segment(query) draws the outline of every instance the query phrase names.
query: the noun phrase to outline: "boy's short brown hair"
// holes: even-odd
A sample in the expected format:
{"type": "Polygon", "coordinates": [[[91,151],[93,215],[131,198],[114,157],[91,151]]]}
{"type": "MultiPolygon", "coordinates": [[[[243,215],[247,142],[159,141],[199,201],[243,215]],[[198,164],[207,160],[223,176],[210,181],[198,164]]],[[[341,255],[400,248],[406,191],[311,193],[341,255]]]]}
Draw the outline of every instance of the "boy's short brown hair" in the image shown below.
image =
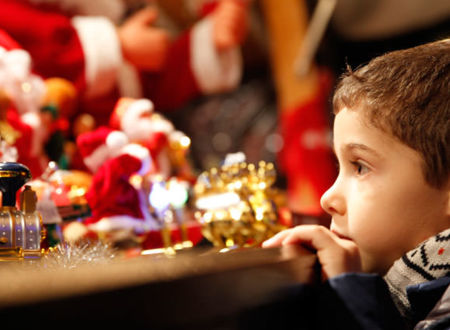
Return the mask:
{"type": "Polygon", "coordinates": [[[450,39],[430,43],[404,50],[394,51],[373,59],[366,65],[354,71],[349,68],[338,84],[333,99],[333,106],[335,114],[345,107],[352,110],[363,109],[369,123],[397,138],[402,142],[420,153],[424,160],[423,170],[426,181],[433,187],[440,188],[446,184],[449,178],[450,148],[450,39]]]}

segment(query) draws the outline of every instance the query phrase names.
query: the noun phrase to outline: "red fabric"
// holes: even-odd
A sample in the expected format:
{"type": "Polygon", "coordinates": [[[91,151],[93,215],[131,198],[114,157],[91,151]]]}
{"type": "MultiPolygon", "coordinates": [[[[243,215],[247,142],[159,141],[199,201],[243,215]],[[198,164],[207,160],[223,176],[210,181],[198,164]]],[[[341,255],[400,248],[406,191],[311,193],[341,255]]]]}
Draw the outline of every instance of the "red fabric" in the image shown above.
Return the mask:
{"type": "Polygon", "coordinates": [[[190,45],[191,33],[189,31],[185,33],[171,45],[165,67],[159,73],[141,72],[142,85],[143,83],[144,96],[152,100],[155,106],[155,110],[165,112],[177,109],[184,105],[188,102],[201,94],[200,89],[197,83],[190,65],[191,60],[190,45]]]}
{"type": "Polygon", "coordinates": [[[97,126],[105,126],[109,125],[109,120],[112,112],[117,101],[121,96],[118,89],[116,88],[110,92],[104,95],[93,98],[85,99],[87,98],[81,98],[79,101],[79,109],[80,113],[87,113],[93,115],[95,119],[97,126]]]}
{"type": "Polygon", "coordinates": [[[203,17],[213,12],[216,8],[218,4],[218,1],[216,0],[209,0],[207,1],[206,1],[201,5],[199,13],[200,16],[203,17]]]}
{"type": "Polygon", "coordinates": [[[76,143],[80,153],[83,158],[90,156],[97,148],[101,146],[106,144],[106,140],[108,136],[114,130],[104,126],[102,126],[97,129],[91,132],[87,132],[82,134],[78,136],[76,143]]]}
{"type": "Polygon", "coordinates": [[[37,73],[44,77],[60,77],[65,78],[74,83],[78,90],[82,90],[85,88],[84,65],[84,56],[81,45],[75,30],[71,24],[70,17],[64,15],[53,8],[46,6],[44,12],[42,7],[36,7],[32,5],[27,1],[19,0],[0,0],[0,28],[2,28],[28,52],[33,60],[33,66],[37,73]]]}
{"type": "Polygon", "coordinates": [[[328,109],[327,102],[331,85],[329,74],[324,72],[322,76],[322,86],[316,96],[310,100],[298,105],[291,109],[282,109],[280,117],[280,127],[282,136],[284,140],[284,145],[278,156],[279,164],[287,179],[288,199],[290,207],[296,212],[316,216],[325,214],[320,205],[320,197],[332,184],[336,175],[336,169],[334,165],[334,158],[330,144],[331,140],[327,140],[327,134],[331,137],[330,125],[327,116],[328,109]],[[305,185],[310,185],[312,196],[312,202],[308,205],[300,205],[295,201],[303,199],[299,195],[305,185]]]}
{"type": "MultiPolygon", "coordinates": [[[[164,247],[163,237],[161,231],[153,230],[146,233],[142,245],[142,250],[160,248],[164,247]]],[[[187,235],[189,240],[195,245],[199,243],[203,238],[201,231],[201,225],[197,223],[192,223],[187,226],[187,235]]],[[[181,243],[182,241],[181,230],[177,227],[170,230],[170,235],[172,244],[181,243]]]]}
{"type": "Polygon", "coordinates": [[[125,154],[106,161],[93,177],[92,183],[86,195],[86,199],[92,212],[92,217],[85,221],[86,224],[94,223],[107,216],[127,215],[136,218],[143,219],[143,215],[140,208],[138,193],[134,187],[129,182],[130,176],[139,171],[142,165],[141,161],[137,158],[127,154],[125,154]]]}
{"type": "Polygon", "coordinates": [[[9,50],[21,48],[19,44],[14,40],[4,31],[0,29],[0,46],[6,49],[7,50],[9,50]]]}
{"type": "Polygon", "coordinates": [[[165,133],[161,132],[155,132],[150,135],[148,140],[146,141],[145,146],[150,152],[152,159],[156,159],[160,152],[169,145],[169,141],[167,136],[165,133]]]}

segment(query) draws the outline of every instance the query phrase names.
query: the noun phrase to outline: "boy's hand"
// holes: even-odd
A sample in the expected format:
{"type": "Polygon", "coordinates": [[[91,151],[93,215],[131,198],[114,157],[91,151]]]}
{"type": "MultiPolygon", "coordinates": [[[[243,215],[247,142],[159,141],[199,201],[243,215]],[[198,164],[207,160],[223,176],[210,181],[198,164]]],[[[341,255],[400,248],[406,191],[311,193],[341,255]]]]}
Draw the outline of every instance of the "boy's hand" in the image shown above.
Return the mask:
{"type": "Polygon", "coordinates": [[[247,11],[248,3],[247,5],[248,0],[221,0],[218,5],[213,14],[213,38],[216,48],[220,51],[226,50],[241,44],[247,35],[248,25],[248,15],[247,11]]]}
{"type": "Polygon", "coordinates": [[[118,33],[123,55],[128,61],[139,69],[143,70],[156,71],[160,70],[164,65],[170,42],[169,34],[164,29],[150,26],[157,20],[158,12],[156,8],[144,8],[137,12],[126,20],[118,29],[118,33]]]}
{"type": "Polygon", "coordinates": [[[294,244],[301,244],[315,249],[321,265],[324,280],[343,273],[352,272],[358,272],[362,271],[359,251],[355,243],[350,240],[340,238],[325,227],[316,225],[302,225],[282,231],[263,243],[263,248],[294,244]]]}

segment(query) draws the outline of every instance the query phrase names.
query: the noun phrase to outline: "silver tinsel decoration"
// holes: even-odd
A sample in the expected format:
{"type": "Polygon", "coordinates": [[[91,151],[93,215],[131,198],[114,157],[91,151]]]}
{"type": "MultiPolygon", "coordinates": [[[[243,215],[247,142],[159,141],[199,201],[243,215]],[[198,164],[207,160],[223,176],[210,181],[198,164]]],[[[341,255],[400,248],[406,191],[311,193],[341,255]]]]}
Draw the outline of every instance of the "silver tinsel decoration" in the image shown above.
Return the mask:
{"type": "Polygon", "coordinates": [[[63,242],[52,248],[39,259],[32,260],[26,264],[38,269],[62,269],[60,268],[69,269],[74,269],[82,265],[105,264],[116,258],[116,251],[109,245],[100,241],[86,241],[74,244],[63,242]]]}

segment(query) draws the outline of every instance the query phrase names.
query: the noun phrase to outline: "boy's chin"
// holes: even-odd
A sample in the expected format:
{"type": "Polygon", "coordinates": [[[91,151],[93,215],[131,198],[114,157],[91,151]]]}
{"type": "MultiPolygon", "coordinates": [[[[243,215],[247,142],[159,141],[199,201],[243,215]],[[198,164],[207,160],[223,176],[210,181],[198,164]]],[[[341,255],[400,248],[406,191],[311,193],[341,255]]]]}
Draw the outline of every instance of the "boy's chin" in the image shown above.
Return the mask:
{"type": "Polygon", "coordinates": [[[387,272],[392,264],[391,263],[387,264],[381,262],[372,257],[367,255],[362,252],[359,253],[361,253],[361,257],[362,271],[366,273],[375,273],[381,275],[379,276],[384,276],[387,272]]]}

